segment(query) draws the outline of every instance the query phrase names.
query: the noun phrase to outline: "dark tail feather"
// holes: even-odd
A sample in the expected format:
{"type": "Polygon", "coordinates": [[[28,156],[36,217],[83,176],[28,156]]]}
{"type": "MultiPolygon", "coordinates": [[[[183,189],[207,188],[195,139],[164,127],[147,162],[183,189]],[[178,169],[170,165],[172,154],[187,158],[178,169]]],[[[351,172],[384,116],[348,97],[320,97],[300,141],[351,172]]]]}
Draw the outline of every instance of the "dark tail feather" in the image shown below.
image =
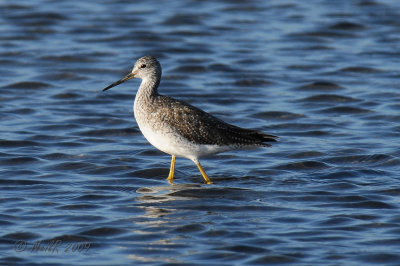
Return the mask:
{"type": "Polygon", "coordinates": [[[272,146],[266,142],[276,142],[279,137],[274,135],[268,134],[263,133],[263,132],[251,129],[247,129],[228,124],[223,122],[224,127],[220,129],[225,133],[228,132],[231,134],[224,134],[228,138],[227,142],[235,144],[239,142],[244,145],[261,145],[267,147],[272,146]]]}
{"type": "Polygon", "coordinates": [[[262,140],[265,142],[273,142],[278,141],[276,140],[280,137],[273,135],[261,133],[262,137],[262,140]]]}
{"type": "Polygon", "coordinates": [[[265,142],[276,142],[279,137],[274,135],[267,134],[260,132],[258,132],[259,137],[264,146],[268,147],[272,145],[269,144],[265,142]]]}

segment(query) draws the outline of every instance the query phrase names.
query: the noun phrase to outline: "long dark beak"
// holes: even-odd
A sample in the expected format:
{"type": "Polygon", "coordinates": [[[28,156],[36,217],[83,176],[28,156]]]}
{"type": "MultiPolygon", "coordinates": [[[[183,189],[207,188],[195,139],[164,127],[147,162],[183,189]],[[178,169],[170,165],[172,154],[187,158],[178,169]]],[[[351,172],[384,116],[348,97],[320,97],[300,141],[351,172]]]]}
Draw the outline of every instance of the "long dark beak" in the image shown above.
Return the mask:
{"type": "Polygon", "coordinates": [[[111,84],[102,90],[105,91],[122,83],[135,77],[135,73],[130,73],[121,79],[111,84]]]}

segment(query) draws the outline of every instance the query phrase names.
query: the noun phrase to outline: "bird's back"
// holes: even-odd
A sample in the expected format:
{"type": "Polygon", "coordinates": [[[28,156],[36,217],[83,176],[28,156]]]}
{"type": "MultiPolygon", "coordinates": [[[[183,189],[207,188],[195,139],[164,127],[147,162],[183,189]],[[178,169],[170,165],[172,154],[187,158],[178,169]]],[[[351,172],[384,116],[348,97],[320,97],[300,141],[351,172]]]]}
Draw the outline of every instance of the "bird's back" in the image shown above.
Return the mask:
{"type": "Polygon", "coordinates": [[[246,129],[229,124],[198,108],[184,102],[163,95],[159,95],[152,101],[153,112],[157,112],[159,117],[162,117],[163,122],[184,138],[193,143],[201,145],[207,145],[230,146],[233,148],[243,148],[261,146],[271,146],[267,143],[276,141],[277,137],[272,135],[266,134],[256,130],[246,129]]]}

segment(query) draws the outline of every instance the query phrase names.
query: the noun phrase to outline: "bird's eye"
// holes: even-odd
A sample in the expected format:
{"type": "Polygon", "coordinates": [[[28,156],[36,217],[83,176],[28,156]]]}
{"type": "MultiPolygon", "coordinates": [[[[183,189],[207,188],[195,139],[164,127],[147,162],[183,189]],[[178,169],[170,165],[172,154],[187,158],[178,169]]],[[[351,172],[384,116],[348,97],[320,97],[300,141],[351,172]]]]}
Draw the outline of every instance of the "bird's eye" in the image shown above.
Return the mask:
{"type": "Polygon", "coordinates": [[[146,68],[146,64],[143,64],[139,67],[143,69],[146,68]]]}

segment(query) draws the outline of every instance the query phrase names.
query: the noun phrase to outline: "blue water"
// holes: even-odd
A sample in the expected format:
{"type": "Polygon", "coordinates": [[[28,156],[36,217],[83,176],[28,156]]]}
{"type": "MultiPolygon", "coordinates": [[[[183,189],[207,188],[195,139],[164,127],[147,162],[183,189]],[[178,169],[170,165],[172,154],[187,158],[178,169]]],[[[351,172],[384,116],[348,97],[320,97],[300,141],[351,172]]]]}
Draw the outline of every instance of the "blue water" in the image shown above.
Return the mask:
{"type": "Polygon", "coordinates": [[[292,265],[400,265],[400,154],[398,142],[400,135],[400,26],[400,1],[233,1],[79,1],[1,1],[0,4],[0,257],[0,265],[261,265],[286,263],[292,265]],[[132,104],[140,81],[132,80],[102,94],[101,89],[129,73],[136,59],[148,53],[157,56],[163,67],[163,79],[159,91],[199,107],[230,123],[280,136],[280,140],[270,148],[229,152],[201,160],[214,185],[205,185],[195,165],[187,159],[178,158],[176,165],[176,185],[170,186],[166,180],[169,170],[170,156],[156,150],[142,136],[133,117],[132,104]]]}

